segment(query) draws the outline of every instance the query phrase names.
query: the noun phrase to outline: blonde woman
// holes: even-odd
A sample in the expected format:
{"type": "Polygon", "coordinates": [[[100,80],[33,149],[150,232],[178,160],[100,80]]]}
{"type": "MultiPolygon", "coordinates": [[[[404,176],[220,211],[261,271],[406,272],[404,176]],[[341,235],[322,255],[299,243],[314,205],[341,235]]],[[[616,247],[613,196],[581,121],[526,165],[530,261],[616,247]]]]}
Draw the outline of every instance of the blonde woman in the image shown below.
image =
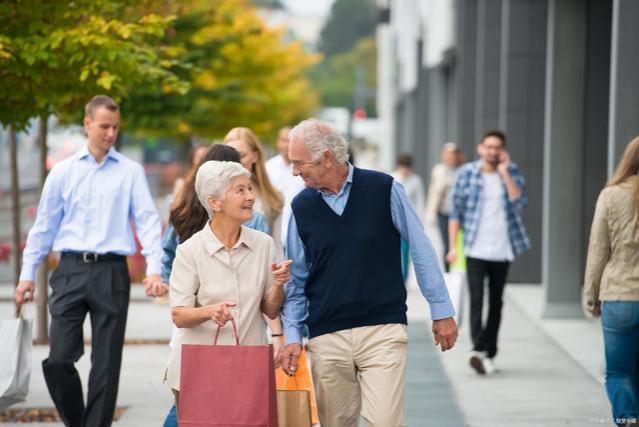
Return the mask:
{"type": "Polygon", "coordinates": [[[592,225],[586,267],[583,300],[585,310],[596,317],[601,316],[603,329],[606,365],[606,389],[611,403],[613,416],[617,425],[628,425],[639,420],[639,176],[639,136],[629,143],[613,177],[599,195],[592,225]]]}
{"type": "Polygon", "coordinates": [[[223,142],[237,150],[240,154],[241,162],[244,167],[251,172],[253,185],[256,196],[256,200],[254,205],[254,209],[266,216],[272,232],[271,234],[274,239],[278,253],[283,254],[283,248],[281,240],[281,216],[284,200],[282,194],[271,184],[266,170],[263,147],[257,136],[251,129],[244,127],[235,127],[229,131],[225,137],[223,142]]]}

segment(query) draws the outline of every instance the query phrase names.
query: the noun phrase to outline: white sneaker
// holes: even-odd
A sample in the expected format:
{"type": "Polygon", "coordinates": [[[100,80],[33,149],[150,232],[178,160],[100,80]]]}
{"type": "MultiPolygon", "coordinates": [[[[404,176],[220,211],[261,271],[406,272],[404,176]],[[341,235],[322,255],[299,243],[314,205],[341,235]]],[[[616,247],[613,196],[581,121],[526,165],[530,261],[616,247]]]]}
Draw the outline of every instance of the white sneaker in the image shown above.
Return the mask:
{"type": "Polygon", "coordinates": [[[483,352],[475,351],[471,351],[471,355],[469,359],[469,364],[478,374],[483,375],[487,373],[485,368],[486,354],[483,352]]]}
{"type": "Polygon", "coordinates": [[[485,374],[489,375],[494,373],[497,371],[497,367],[494,363],[494,359],[492,358],[487,358],[487,357],[483,359],[483,365],[485,372],[485,374]]]}

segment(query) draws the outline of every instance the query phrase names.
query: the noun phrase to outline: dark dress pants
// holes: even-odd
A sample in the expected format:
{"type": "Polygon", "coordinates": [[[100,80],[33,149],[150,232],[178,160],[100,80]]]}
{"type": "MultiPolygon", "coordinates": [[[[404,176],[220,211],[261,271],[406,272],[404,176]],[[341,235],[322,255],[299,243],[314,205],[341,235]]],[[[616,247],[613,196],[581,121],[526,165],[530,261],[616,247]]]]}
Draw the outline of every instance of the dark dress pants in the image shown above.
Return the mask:
{"type": "Polygon", "coordinates": [[[130,281],[125,257],[113,261],[85,262],[77,258],[63,254],[60,264],[51,277],[50,284],[52,290],[49,306],[51,316],[49,357],[42,362],[44,375],[52,399],[66,426],[77,427],[111,426],[116,403],[122,352],[130,291],[130,281]],[[90,316],[92,332],[91,369],[89,378],[86,408],[83,399],[82,385],[74,364],[84,353],[83,325],[87,312],[90,316]]]}
{"type": "Polygon", "coordinates": [[[503,293],[510,262],[489,261],[467,257],[467,271],[470,299],[470,321],[471,335],[475,351],[482,351],[487,353],[487,357],[492,358],[497,354],[497,341],[501,318],[503,299],[503,293]],[[488,276],[488,316],[484,325],[482,319],[484,296],[484,281],[488,276]]]}

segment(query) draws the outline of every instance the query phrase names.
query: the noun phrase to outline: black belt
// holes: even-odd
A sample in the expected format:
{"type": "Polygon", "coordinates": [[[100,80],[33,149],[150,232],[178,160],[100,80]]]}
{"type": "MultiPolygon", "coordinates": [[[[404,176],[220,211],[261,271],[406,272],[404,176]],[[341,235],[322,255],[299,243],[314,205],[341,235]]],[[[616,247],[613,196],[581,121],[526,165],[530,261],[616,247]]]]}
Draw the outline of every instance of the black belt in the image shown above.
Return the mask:
{"type": "Polygon", "coordinates": [[[112,253],[100,254],[88,252],[62,252],[62,258],[71,258],[75,260],[80,261],[87,263],[103,262],[116,261],[125,261],[127,256],[112,253]]]}

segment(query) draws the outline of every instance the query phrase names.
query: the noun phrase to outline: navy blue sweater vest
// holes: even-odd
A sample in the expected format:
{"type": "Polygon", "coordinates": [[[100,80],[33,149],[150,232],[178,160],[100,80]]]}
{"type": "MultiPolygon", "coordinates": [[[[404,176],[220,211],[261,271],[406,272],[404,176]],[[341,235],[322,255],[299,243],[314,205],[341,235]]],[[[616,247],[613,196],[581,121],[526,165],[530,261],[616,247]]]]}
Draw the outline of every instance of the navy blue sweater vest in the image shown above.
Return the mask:
{"type": "Polygon", "coordinates": [[[392,221],[390,201],[393,178],[387,174],[355,168],[349,197],[343,214],[339,216],[325,202],[317,190],[305,189],[291,202],[300,237],[304,245],[309,272],[305,290],[309,303],[307,323],[311,337],[357,327],[395,323],[406,323],[406,291],[402,277],[400,253],[400,236],[392,221]]]}

